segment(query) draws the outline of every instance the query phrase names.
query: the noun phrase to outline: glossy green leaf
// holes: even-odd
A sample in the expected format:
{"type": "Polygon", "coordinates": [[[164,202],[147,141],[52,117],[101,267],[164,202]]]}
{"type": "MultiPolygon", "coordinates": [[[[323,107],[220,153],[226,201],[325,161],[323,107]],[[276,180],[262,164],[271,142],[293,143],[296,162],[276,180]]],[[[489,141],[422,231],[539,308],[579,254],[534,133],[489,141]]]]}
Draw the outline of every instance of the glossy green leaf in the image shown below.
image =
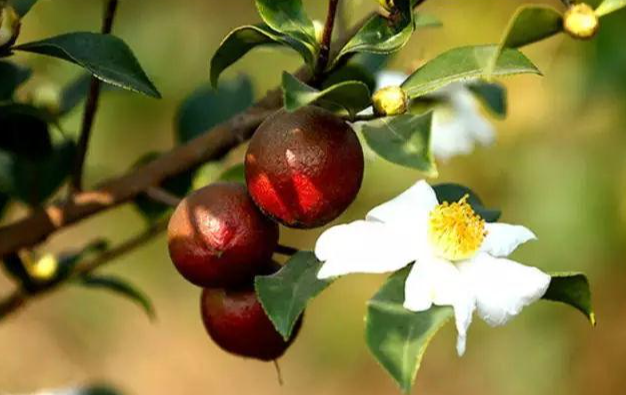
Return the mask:
{"type": "MultiPolygon", "coordinates": [[[[159,202],[156,202],[143,194],[141,194],[135,198],[134,203],[135,207],[150,224],[160,219],[165,215],[172,210],[172,207],[159,202]]],[[[194,174],[191,170],[170,179],[166,180],[158,186],[173,195],[181,198],[185,196],[191,189],[194,174]]],[[[143,156],[135,163],[134,168],[147,164],[162,155],[157,152],[149,152],[143,156]]]]}
{"type": "Polygon", "coordinates": [[[437,176],[437,168],[431,150],[430,145],[432,118],[432,111],[423,115],[404,114],[400,116],[381,118],[362,124],[362,131],[368,145],[381,157],[395,164],[420,170],[430,176],[437,176]]]}
{"type": "Polygon", "coordinates": [[[240,27],[230,32],[222,42],[220,46],[211,59],[211,64],[210,79],[212,87],[217,87],[219,77],[223,71],[241,58],[251,50],[259,46],[268,45],[282,45],[290,47],[298,52],[308,64],[312,64],[314,59],[307,47],[301,43],[285,36],[273,30],[263,23],[256,25],[249,25],[240,27]]]}
{"type": "Polygon", "coordinates": [[[349,62],[347,64],[336,69],[326,77],[322,83],[321,88],[323,90],[337,84],[352,81],[357,81],[366,85],[371,93],[376,89],[376,77],[374,73],[370,71],[365,67],[357,63],[349,62]]]}
{"type": "Polygon", "coordinates": [[[595,12],[597,16],[601,17],[614,12],[625,7],[626,7],[626,0],[604,0],[597,8],[595,12]]]}
{"type": "Polygon", "coordinates": [[[177,140],[182,143],[189,141],[248,108],[253,104],[254,94],[251,80],[246,76],[242,75],[234,79],[223,82],[216,90],[207,84],[200,87],[184,100],[177,112],[176,119],[176,132],[177,140]]]}
{"type": "Polygon", "coordinates": [[[52,195],[68,177],[73,167],[76,148],[74,142],[67,141],[54,146],[51,153],[37,158],[29,158],[15,155],[4,151],[0,151],[0,192],[5,193],[14,198],[34,206],[38,206],[52,195]]]}
{"type": "Polygon", "coordinates": [[[413,14],[408,0],[397,1],[399,6],[409,10],[398,20],[393,22],[382,15],[377,14],[370,18],[365,24],[348,42],[341,50],[334,61],[335,65],[345,56],[349,54],[362,52],[382,54],[387,54],[396,52],[406,45],[415,29],[415,25],[413,22],[413,14]]]}
{"type": "Polygon", "coordinates": [[[368,302],[366,320],[366,343],[371,352],[380,364],[392,377],[405,393],[409,393],[413,385],[427,346],[442,326],[452,318],[454,314],[451,307],[433,307],[427,311],[417,313],[406,310],[403,306],[405,281],[411,268],[406,268],[392,275],[372,299],[368,302]]]}
{"type": "Polygon", "coordinates": [[[500,44],[502,48],[519,48],[539,41],[561,32],[563,29],[563,20],[562,16],[558,11],[551,7],[538,5],[527,5],[519,8],[514,15],[504,36],[500,44]]]}
{"type": "Polygon", "coordinates": [[[116,276],[108,276],[91,274],[81,278],[79,283],[87,288],[107,290],[129,299],[142,308],[151,320],[155,320],[156,316],[155,310],[152,303],[146,294],[125,280],[116,276]]]}
{"type": "Polygon", "coordinates": [[[125,89],[145,94],[157,98],[161,97],[159,92],[146,75],[131,50],[124,41],[112,35],[84,32],[75,32],[17,46],[12,49],[55,57],[78,65],[84,68],[97,78],[106,83],[125,89]]]}
{"type": "Polygon", "coordinates": [[[314,103],[318,103],[322,104],[327,102],[336,107],[337,106],[344,108],[352,115],[370,106],[371,100],[371,94],[369,88],[363,83],[359,81],[350,81],[342,82],[319,91],[302,82],[295,77],[284,71],[282,81],[282,87],[284,95],[284,103],[287,111],[294,111],[300,108],[314,103]]]}
{"type": "Polygon", "coordinates": [[[497,222],[501,215],[501,210],[485,208],[481,200],[475,192],[464,186],[452,183],[444,183],[433,186],[433,188],[437,196],[439,202],[446,202],[450,203],[457,202],[466,195],[468,195],[468,199],[467,201],[475,212],[488,222],[497,222]]]}
{"type": "Polygon", "coordinates": [[[285,339],[289,339],[295,324],[309,301],[320,293],[331,284],[331,280],[319,280],[316,275],[323,264],[315,258],[314,252],[300,251],[290,258],[281,270],[271,276],[257,276],[255,280],[255,288],[260,301],[268,316],[278,331],[285,339]]]}
{"type": "Polygon", "coordinates": [[[37,2],[39,0],[10,0],[9,3],[16,11],[21,17],[24,17],[37,2]]]}
{"type": "Polygon", "coordinates": [[[49,155],[52,151],[52,143],[45,114],[35,107],[22,104],[11,103],[4,105],[0,105],[0,150],[20,156],[36,160],[42,156],[49,155]]]}
{"type": "Polygon", "coordinates": [[[256,0],[256,5],[260,15],[266,24],[272,29],[295,39],[312,48],[314,55],[317,44],[314,25],[312,21],[306,14],[301,0],[256,0]]]}
{"type": "Polygon", "coordinates": [[[490,83],[482,81],[478,81],[468,85],[468,87],[478,99],[482,102],[485,107],[489,109],[491,113],[501,118],[507,117],[507,91],[504,85],[497,83],[490,83]]]}
{"type": "Polygon", "coordinates": [[[219,178],[220,181],[229,182],[235,182],[240,183],[246,185],[245,172],[245,164],[241,163],[231,167],[222,173],[219,178]]]}
{"type": "Polygon", "coordinates": [[[18,87],[29,79],[33,72],[29,68],[23,67],[11,62],[5,61],[0,61],[0,101],[12,100],[14,93],[18,87]]]}
{"type": "Polygon", "coordinates": [[[591,324],[595,326],[596,322],[595,316],[592,305],[590,286],[587,277],[582,273],[553,273],[551,281],[548,289],[542,299],[564,303],[573,307],[585,315],[591,324]]]}
{"type": "Polygon", "coordinates": [[[563,31],[563,18],[560,12],[549,6],[537,5],[524,5],[517,9],[510,22],[498,46],[497,50],[493,55],[487,70],[487,75],[490,76],[496,66],[496,61],[505,48],[519,48],[548,38],[563,31]]]}
{"type": "MultiPolygon", "coordinates": [[[[411,98],[416,98],[437,90],[454,82],[483,78],[487,77],[487,68],[491,59],[499,49],[494,44],[486,46],[471,46],[456,48],[444,53],[427,63],[416,71],[404,82],[402,86],[411,98]]],[[[507,76],[519,74],[540,74],[539,70],[520,52],[515,49],[505,48],[498,59],[497,63],[492,75],[497,76],[507,76]]]]}

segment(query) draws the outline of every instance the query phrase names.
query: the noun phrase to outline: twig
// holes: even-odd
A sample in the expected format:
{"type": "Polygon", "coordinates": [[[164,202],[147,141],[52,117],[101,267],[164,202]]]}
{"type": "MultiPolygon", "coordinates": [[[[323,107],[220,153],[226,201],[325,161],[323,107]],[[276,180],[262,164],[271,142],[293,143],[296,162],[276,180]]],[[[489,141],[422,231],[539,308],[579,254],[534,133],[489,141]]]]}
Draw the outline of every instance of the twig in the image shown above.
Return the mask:
{"type": "MultiPolygon", "coordinates": [[[[86,156],[96,113],[97,113],[101,88],[100,81],[93,76],[91,79],[89,94],[86,103],[81,127],[81,131],[77,149],[77,155],[75,161],[74,169],[71,182],[71,193],[82,190],[82,181],[86,156]]],[[[102,34],[111,34],[114,19],[118,4],[118,0],[108,0],[107,6],[103,17],[102,34]]]]}
{"type": "Polygon", "coordinates": [[[275,253],[283,255],[291,256],[294,255],[299,252],[299,250],[293,247],[281,245],[279,243],[275,249],[275,253]]]}
{"type": "Polygon", "coordinates": [[[178,205],[182,199],[176,196],[164,189],[157,187],[151,187],[146,190],[146,195],[152,200],[156,202],[161,203],[167,206],[174,207],[178,206],[178,205]]]}
{"type": "Polygon", "coordinates": [[[368,121],[373,120],[378,118],[380,117],[376,115],[372,113],[373,114],[357,114],[350,118],[349,121],[354,122],[368,121]]]}
{"type": "Polygon", "coordinates": [[[26,306],[31,300],[47,294],[58,289],[67,282],[94,271],[103,265],[112,261],[147,243],[163,232],[167,227],[167,221],[161,221],[148,229],[133,237],[127,240],[118,246],[103,253],[94,258],[78,263],[68,277],[60,281],[52,282],[48,287],[39,288],[35,291],[30,292],[20,289],[16,290],[11,294],[0,301],[0,321],[9,315],[17,312],[26,306]]]}
{"type": "Polygon", "coordinates": [[[314,75],[315,81],[319,81],[327,66],[329,61],[333,29],[334,27],[337,10],[339,4],[339,0],[329,0],[328,7],[327,18],[325,24],[317,62],[314,75]]]}

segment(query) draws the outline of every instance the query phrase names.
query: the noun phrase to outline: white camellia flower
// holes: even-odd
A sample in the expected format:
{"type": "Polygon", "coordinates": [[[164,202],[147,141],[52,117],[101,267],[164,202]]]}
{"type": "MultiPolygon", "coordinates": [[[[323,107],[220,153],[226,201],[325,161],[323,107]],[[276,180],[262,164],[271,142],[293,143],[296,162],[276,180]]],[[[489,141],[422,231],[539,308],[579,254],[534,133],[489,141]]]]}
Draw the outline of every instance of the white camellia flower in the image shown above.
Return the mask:
{"type": "Polygon", "coordinates": [[[502,325],[521,312],[522,308],[541,298],[548,288],[551,277],[539,270],[504,258],[510,254],[521,244],[537,238],[527,227],[498,223],[487,223],[478,216],[467,202],[467,196],[455,203],[439,203],[433,189],[424,181],[420,181],[397,197],[371,210],[363,220],[332,227],[324,232],[317,241],[315,251],[317,258],[324,263],[317,276],[323,279],[354,273],[378,273],[393,272],[415,262],[405,283],[405,308],[412,311],[427,311],[432,305],[453,306],[458,335],[457,349],[459,356],[465,352],[466,334],[475,310],[482,319],[492,326],[502,325]]]}
{"type": "MultiPolygon", "coordinates": [[[[464,83],[453,83],[435,92],[429,96],[443,102],[434,109],[431,141],[433,153],[438,159],[445,161],[457,155],[472,153],[476,143],[483,145],[490,145],[495,139],[495,131],[491,122],[481,113],[478,101],[464,83]]],[[[377,89],[392,86],[397,86],[402,84],[408,76],[402,72],[392,71],[383,71],[377,75],[377,89]]]]}

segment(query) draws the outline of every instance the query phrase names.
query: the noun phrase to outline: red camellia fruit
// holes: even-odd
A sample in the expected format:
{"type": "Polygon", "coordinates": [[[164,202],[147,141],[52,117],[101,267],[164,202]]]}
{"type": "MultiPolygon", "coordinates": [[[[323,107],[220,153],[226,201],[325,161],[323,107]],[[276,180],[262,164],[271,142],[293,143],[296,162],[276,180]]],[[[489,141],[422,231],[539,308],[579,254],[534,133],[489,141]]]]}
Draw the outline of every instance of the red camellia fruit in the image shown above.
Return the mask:
{"type": "Polygon", "coordinates": [[[180,202],[170,220],[168,227],[168,246],[171,259],[181,275],[194,284],[204,287],[229,287],[248,283],[259,271],[258,263],[269,261],[277,244],[279,234],[278,225],[262,214],[250,198],[244,186],[237,183],[216,183],[195,191],[180,202]]]}
{"type": "Polygon", "coordinates": [[[283,110],[277,112],[262,123],[251,140],[245,159],[246,179],[250,195],[263,212],[287,226],[299,228],[311,228],[325,225],[340,215],[354,200],[360,188],[363,177],[364,163],[362,148],[356,135],[348,124],[328,111],[317,107],[308,106],[291,113],[283,110]]]}
{"type": "Polygon", "coordinates": [[[267,361],[275,360],[284,354],[287,349],[297,336],[301,325],[302,317],[300,317],[289,341],[285,341],[281,335],[277,332],[260,303],[253,288],[251,287],[240,290],[208,289],[203,290],[201,298],[201,311],[204,324],[207,331],[216,344],[226,351],[237,355],[267,361]]]}

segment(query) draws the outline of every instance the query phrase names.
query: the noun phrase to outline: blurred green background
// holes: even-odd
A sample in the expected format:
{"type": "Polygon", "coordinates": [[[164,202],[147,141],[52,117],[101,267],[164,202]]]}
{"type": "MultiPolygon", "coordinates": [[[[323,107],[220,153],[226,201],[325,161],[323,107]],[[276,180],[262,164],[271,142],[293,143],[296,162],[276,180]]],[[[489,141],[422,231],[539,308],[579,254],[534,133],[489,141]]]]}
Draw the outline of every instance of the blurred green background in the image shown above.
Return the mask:
{"type": "MultiPolygon", "coordinates": [[[[470,330],[467,355],[456,357],[454,328],[447,326],[429,348],[413,392],[420,394],[542,395],[547,394],[617,394],[626,387],[626,269],[622,260],[626,250],[626,113],[626,14],[624,10],[602,20],[600,35],[592,42],[576,42],[561,34],[524,51],[540,67],[545,77],[525,76],[508,79],[510,117],[497,123],[497,144],[440,164],[440,181],[453,181],[473,187],[488,205],[503,208],[503,221],[525,224],[537,233],[540,241],[523,246],[512,258],[544,269],[585,271],[590,277],[599,325],[594,329],[574,310],[541,301],[503,328],[492,329],[477,320],[470,330]]],[[[105,293],[68,288],[36,302],[0,325],[0,393],[31,393],[37,390],[100,382],[110,383],[127,394],[169,395],[174,394],[399,394],[399,389],[369,355],[363,340],[365,302],[376,290],[385,276],[354,276],[338,281],[310,306],[300,338],[280,362],[286,384],[279,387],[273,365],[233,357],[216,348],[205,333],[199,317],[199,291],[178,277],[169,260],[163,236],[102,270],[130,278],[154,299],[159,320],[153,325],[133,304],[105,293]]],[[[173,144],[173,120],[178,105],[194,88],[208,80],[208,62],[220,41],[233,27],[259,21],[252,1],[187,0],[180,2],[161,0],[122,0],[114,31],[130,45],[165,98],[160,101],[116,91],[104,95],[88,157],[87,185],[125,172],[144,152],[170,149],[173,144]]],[[[419,32],[389,67],[406,70],[454,46],[496,42],[520,0],[429,0],[422,9],[441,18],[444,28],[419,32]]],[[[99,29],[102,3],[95,0],[40,0],[24,22],[20,43],[71,31],[99,29]]],[[[117,242],[140,231],[146,224],[131,206],[125,206],[79,224],[49,240],[42,250],[58,252],[77,247],[98,236],[117,242]]],[[[372,158],[367,164],[364,187],[356,203],[338,222],[362,216],[369,208],[397,194],[422,176],[417,173],[372,158]]],[[[278,83],[281,71],[297,69],[300,59],[288,52],[261,49],[249,55],[227,72],[227,77],[247,72],[253,79],[258,97],[278,83]]],[[[78,68],[52,59],[21,54],[15,59],[36,69],[36,77],[24,91],[49,83],[62,85],[79,74],[78,68]]],[[[283,231],[283,243],[310,249],[319,232],[283,231]]],[[[354,21],[376,6],[372,0],[345,0],[350,3],[349,19],[354,21]]],[[[314,18],[323,19],[326,2],[309,0],[305,3],[314,18]]],[[[77,131],[82,111],[76,110],[63,127],[70,133],[77,131]]],[[[224,166],[240,162],[244,151],[239,148],[228,157],[224,166]]],[[[4,222],[24,214],[22,207],[13,206],[4,222]]],[[[2,277],[0,291],[7,294],[13,286],[2,277]]],[[[562,6],[556,1],[533,2],[562,6]]]]}

